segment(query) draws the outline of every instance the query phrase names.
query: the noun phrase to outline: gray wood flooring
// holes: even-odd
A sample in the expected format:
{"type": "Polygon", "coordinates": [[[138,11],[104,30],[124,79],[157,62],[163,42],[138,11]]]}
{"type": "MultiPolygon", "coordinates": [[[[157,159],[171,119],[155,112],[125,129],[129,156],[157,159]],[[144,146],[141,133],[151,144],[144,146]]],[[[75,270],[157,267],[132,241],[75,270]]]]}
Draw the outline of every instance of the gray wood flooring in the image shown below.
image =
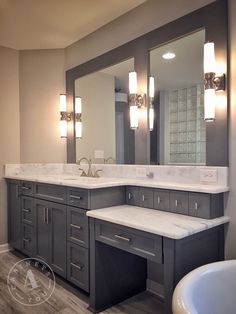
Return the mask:
{"type": "MultiPolygon", "coordinates": [[[[7,276],[10,269],[20,258],[10,252],[6,253],[0,254],[0,314],[50,314],[54,313],[63,314],[87,314],[91,313],[87,310],[88,304],[88,296],[77,289],[68,284],[64,281],[57,277],[55,291],[49,300],[40,305],[31,307],[22,305],[14,300],[10,294],[7,287],[7,276]]],[[[144,292],[123,302],[103,312],[105,314],[156,314],[163,314],[164,312],[162,303],[158,298],[147,292],[144,292]]]]}

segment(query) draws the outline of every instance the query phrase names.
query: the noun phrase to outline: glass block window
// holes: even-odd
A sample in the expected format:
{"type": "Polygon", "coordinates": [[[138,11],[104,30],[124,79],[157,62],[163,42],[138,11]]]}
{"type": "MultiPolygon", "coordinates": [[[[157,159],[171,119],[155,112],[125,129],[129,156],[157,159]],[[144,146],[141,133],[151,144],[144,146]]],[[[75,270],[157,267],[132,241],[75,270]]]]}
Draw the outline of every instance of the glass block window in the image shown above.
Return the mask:
{"type": "Polygon", "coordinates": [[[204,116],[204,90],[202,85],[198,85],[190,87],[174,90],[169,92],[169,133],[170,153],[170,157],[169,159],[170,163],[190,163],[205,164],[206,146],[206,134],[204,116]]]}

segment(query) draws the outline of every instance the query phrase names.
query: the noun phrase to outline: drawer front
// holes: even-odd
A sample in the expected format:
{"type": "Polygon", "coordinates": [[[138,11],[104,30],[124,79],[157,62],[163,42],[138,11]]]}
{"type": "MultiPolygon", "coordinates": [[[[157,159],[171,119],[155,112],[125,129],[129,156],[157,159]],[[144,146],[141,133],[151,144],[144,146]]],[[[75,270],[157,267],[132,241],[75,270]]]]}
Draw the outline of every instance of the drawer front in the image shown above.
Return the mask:
{"type": "Polygon", "coordinates": [[[211,218],[210,215],[210,196],[209,194],[199,193],[189,193],[189,215],[199,217],[208,219],[211,218]]]}
{"type": "Polygon", "coordinates": [[[149,208],[153,208],[154,206],[154,194],[153,189],[147,188],[140,188],[139,192],[139,196],[140,206],[149,208]]]}
{"type": "Polygon", "coordinates": [[[176,191],[171,191],[170,194],[170,208],[172,212],[182,214],[188,215],[188,192],[176,191]]]}
{"type": "Polygon", "coordinates": [[[21,199],[21,211],[22,223],[33,225],[34,225],[34,216],[35,218],[34,211],[34,199],[30,197],[24,196],[22,196],[21,199]]]}
{"type": "Polygon", "coordinates": [[[77,286],[81,288],[87,292],[89,292],[89,266],[88,249],[82,247],[78,245],[71,243],[68,242],[67,249],[67,280],[68,280],[77,286]]]}
{"type": "Polygon", "coordinates": [[[22,238],[21,244],[21,248],[22,252],[31,257],[35,255],[35,231],[34,227],[26,224],[22,224],[22,235],[21,240],[22,238]]]}
{"type": "Polygon", "coordinates": [[[160,210],[166,211],[170,211],[170,192],[167,190],[162,190],[156,189],[154,192],[154,208],[160,210]]]}
{"type": "Polygon", "coordinates": [[[68,207],[67,210],[67,240],[68,240],[74,243],[88,248],[89,241],[88,228],[88,218],[86,215],[86,210],[72,207],[68,207]]]}
{"type": "Polygon", "coordinates": [[[161,236],[155,236],[148,233],[114,224],[98,221],[96,221],[96,240],[127,251],[156,262],[162,263],[162,240],[161,236]]]}
{"type": "Polygon", "coordinates": [[[135,206],[139,206],[139,187],[131,186],[127,186],[126,189],[126,202],[127,204],[135,206]]]}
{"type": "Polygon", "coordinates": [[[90,204],[89,203],[89,191],[86,189],[68,188],[67,193],[67,204],[73,206],[82,208],[89,209],[90,204]]]}
{"type": "Polygon", "coordinates": [[[54,185],[46,184],[42,184],[39,183],[35,184],[35,197],[38,198],[55,202],[60,203],[66,203],[66,188],[63,186],[54,185]]]}
{"type": "Polygon", "coordinates": [[[31,182],[26,181],[22,181],[20,186],[21,194],[21,195],[32,196],[34,195],[34,184],[31,182]]]}

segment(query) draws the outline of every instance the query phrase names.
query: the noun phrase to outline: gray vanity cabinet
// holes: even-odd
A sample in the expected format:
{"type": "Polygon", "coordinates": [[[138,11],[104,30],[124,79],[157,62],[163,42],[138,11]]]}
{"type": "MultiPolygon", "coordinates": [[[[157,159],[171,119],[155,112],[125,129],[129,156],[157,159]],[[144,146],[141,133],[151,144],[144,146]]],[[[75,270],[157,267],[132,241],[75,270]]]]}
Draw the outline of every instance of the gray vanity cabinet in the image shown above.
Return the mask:
{"type": "Polygon", "coordinates": [[[66,206],[61,204],[35,199],[36,225],[36,256],[41,259],[49,263],[54,271],[60,275],[66,277],[66,216],[66,206]]]}
{"type": "Polygon", "coordinates": [[[15,180],[9,180],[7,181],[8,187],[8,238],[9,244],[15,249],[20,250],[21,246],[21,222],[20,201],[20,182],[15,180]]]}

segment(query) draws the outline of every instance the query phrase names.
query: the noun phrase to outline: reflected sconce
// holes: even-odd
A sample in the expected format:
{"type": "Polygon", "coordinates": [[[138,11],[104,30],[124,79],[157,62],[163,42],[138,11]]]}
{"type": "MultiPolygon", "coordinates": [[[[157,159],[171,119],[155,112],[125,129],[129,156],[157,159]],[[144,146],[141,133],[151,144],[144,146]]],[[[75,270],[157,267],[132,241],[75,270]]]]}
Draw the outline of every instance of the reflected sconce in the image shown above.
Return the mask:
{"type": "Polygon", "coordinates": [[[212,42],[208,42],[204,44],[204,76],[205,80],[204,89],[204,120],[207,121],[214,121],[215,119],[215,112],[216,96],[216,92],[225,90],[225,74],[217,75],[216,74],[215,50],[214,43],[212,42]]]}
{"type": "Polygon", "coordinates": [[[153,104],[154,98],[155,89],[154,84],[154,78],[155,77],[151,76],[149,78],[149,130],[152,131],[153,131],[154,125],[154,108],[153,104]]]}
{"type": "Polygon", "coordinates": [[[82,137],[82,101],[81,97],[77,97],[79,96],[75,97],[75,130],[76,138],[81,139],[82,137]]]}
{"type": "Polygon", "coordinates": [[[146,99],[145,94],[138,94],[137,89],[137,73],[133,71],[129,73],[129,96],[130,116],[130,128],[134,130],[138,128],[138,109],[144,107],[145,107],[146,101],[146,99]]]}
{"type": "Polygon", "coordinates": [[[61,138],[67,138],[67,124],[72,118],[72,114],[67,112],[67,106],[66,95],[64,94],[60,94],[60,134],[61,138]]]}

